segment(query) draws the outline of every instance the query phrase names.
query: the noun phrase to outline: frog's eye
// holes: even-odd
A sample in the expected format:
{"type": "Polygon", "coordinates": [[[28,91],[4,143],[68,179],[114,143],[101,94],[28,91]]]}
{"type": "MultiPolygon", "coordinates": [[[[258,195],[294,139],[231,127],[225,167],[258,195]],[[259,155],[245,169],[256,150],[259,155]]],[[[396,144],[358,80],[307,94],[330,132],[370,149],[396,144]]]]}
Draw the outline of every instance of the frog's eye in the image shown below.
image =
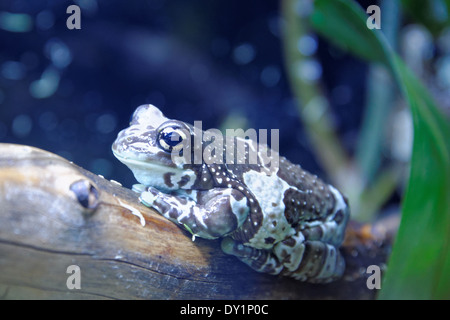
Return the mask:
{"type": "Polygon", "coordinates": [[[157,141],[159,145],[164,151],[169,152],[181,150],[183,146],[183,142],[187,137],[186,132],[181,128],[173,126],[168,126],[161,129],[158,133],[157,141]]]}

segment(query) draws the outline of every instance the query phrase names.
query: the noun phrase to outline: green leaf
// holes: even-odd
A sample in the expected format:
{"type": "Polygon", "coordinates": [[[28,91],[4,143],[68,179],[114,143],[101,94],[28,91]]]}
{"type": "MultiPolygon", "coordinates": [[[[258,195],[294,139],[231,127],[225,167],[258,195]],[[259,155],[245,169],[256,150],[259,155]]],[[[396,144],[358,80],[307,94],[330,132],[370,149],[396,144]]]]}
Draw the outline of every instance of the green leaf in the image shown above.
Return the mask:
{"type": "Polygon", "coordinates": [[[371,61],[387,63],[384,49],[382,45],[382,41],[379,37],[377,32],[374,32],[366,27],[366,21],[368,17],[358,4],[352,1],[326,1],[316,0],[314,3],[314,10],[311,16],[311,23],[315,29],[317,31],[324,36],[331,42],[345,50],[347,50],[364,59],[371,61]]]}
{"type": "Polygon", "coordinates": [[[450,122],[438,108],[426,89],[391,49],[379,31],[369,30],[366,26],[367,15],[354,1],[338,0],[315,0],[314,11],[311,17],[311,23],[317,31],[332,42],[364,59],[383,63],[391,70],[411,109],[414,127],[414,140],[409,181],[402,205],[402,219],[390,259],[388,264],[388,268],[379,297],[383,299],[450,299],[450,122]]]}
{"type": "Polygon", "coordinates": [[[399,58],[395,56],[392,60],[392,66],[398,77],[411,108],[414,126],[414,140],[410,176],[402,207],[402,219],[388,267],[380,298],[385,299],[403,298],[408,299],[450,299],[450,270],[449,266],[450,250],[450,132],[448,119],[435,107],[427,91],[405,66],[399,58]]]}

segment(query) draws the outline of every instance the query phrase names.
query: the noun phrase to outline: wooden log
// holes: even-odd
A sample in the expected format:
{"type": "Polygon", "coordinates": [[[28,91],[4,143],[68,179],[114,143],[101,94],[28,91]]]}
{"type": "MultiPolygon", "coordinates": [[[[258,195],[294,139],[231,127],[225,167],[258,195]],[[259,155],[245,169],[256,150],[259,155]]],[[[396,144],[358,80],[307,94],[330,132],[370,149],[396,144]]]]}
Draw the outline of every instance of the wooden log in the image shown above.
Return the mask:
{"type": "Polygon", "coordinates": [[[257,273],[234,257],[225,255],[220,248],[220,242],[196,238],[194,242],[188,233],[150,209],[139,203],[137,194],[130,190],[94,174],[54,154],[28,146],[0,144],[0,297],[8,299],[249,299],[373,299],[377,290],[369,290],[366,285],[366,267],[371,264],[382,265],[386,260],[390,242],[365,235],[360,226],[351,228],[352,232],[342,250],[347,262],[347,269],[343,279],[330,284],[321,285],[304,283],[292,279],[257,273]],[[77,284],[68,266],[79,266],[80,289],[70,289],[71,284],[77,284]]]}

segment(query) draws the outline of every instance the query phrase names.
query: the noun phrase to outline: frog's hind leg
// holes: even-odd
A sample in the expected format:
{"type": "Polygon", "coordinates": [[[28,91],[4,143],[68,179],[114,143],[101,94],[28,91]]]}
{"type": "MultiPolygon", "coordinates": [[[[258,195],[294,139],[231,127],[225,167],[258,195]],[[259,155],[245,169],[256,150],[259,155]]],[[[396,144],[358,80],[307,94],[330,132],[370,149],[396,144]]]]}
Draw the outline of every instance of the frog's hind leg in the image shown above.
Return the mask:
{"type": "Polygon", "coordinates": [[[308,222],[304,222],[300,225],[301,227],[301,231],[306,240],[313,241],[319,241],[339,247],[342,243],[344,238],[345,232],[346,227],[349,219],[349,211],[348,207],[337,210],[331,215],[320,221],[308,222]]]}
{"type": "Polygon", "coordinates": [[[308,240],[299,229],[295,234],[278,243],[274,246],[273,250],[259,249],[247,246],[230,238],[225,238],[222,242],[222,249],[225,253],[233,255],[257,271],[275,275],[279,274],[292,277],[298,280],[319,283],[324,283],[333,281],[341,277],[345,268],[345,262],[339,251],[335,246],[319,240],[308,240]]]}
{"type": "Polygon", "coordinates": [[[336,196],[338,200],[333,212],[322,221],[306,222],[298,225],[294,235],[282,241],[275,245],[273,250],[275,255],[285,267],[282,274],[291,276],[299,280],[314,282],[328,282],[333,281],[341,277],[345,270],[345,262],[338,248],[342,244],[346,227],[349,217],[349,209],[343,197],[340,195],[340,199],[336,196]]]}
{"type": "Polygon", "coordinates": [[[290,276],[299,280],[317,283],[319,282],[324,283],[333,281],[339,278],[343,275],[345,268],[345,262],[338,248],[342,244],[345,227],[348,219],[348,208],[345,208],[326,218],[325,221],[317,221],[309,223],[304,223],[297,226],[295,234],[276,244],[273,250],[274,254],[285,267],[282,274],[290,276]]]}
{"type": "Polygon", "coordinates": [[[296,234],[282,241],[275,245],[273,250],[275,255],[285,268],[282,270],[281,274],[292,277],[298,280],[316,283],[325,283],[333,281],[339,278],[343,275],[345,268],[345,262],[338,248],[331,244],[318,240],[308,240],[300,230],[296,234]]]}
{"type": "Polygon", "coordinates": [[[256,271],[270,274],[275,275],[279,274],[282,270],[284,268],[283,264],[279,262],[278,258],[274,255],[272,251],[263,249],[259,249],[248,246],[236,241],[229,237],[227,237],[222,240],[221,246],[223,251],[227,254],[233,255],[256,271]]]}

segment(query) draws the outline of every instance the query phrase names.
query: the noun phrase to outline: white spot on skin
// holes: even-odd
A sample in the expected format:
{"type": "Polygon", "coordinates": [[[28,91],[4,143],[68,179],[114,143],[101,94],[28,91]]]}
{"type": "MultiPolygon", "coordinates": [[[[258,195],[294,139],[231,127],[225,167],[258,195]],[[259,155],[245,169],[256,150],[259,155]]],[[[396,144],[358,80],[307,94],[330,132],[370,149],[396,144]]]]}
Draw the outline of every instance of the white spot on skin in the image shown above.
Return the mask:
{"type": "Polygon", "coordinates": [[[230,197],[230,206],[234,215],[236,216],[238,223],[238,227],[240,227],[248,216],[249,209],[247,205],[247,199],[244,197],[240,200],[238,202],[232,194],[230,197]]]}
{"type": "Polygon", "coordinates": [[[269,176],[264,173],[253,171],[248,171],[243,174],[243,181],[254,195],[260,206],[263,214],[263,218],[262,223],[257,233],[249,241],[251,246],[260,249],[269,249],[273,247],[273,243],[266,243],[264,238],[270,237],[275,238],[274,244],[295,233],[295,231],[286,219],[284,214],[285,206],[283,200],[284,194],[287,189],[292,188],[287,182],[280,178],[275,173],[269,176]],[[276,220],[277,224],[275,228],[269,221],[276,220]],[[274,202],[278,206],[272,206],[274,202]],[[268,216],[273,217],[271,220],[268,216]]]}
{"type": "Polygon", "coordinates": [[[334,233],[329,231],[328,232],[331,236],[331,242],[337,245],[339,245],[342,243],[345,232],[346,225],[346,221],[349,217],[349,210],[341,193],[331,185],[327,185],[333,194],[336,202],[334,209],[333,214],[326,218],[328,222],[324,224],[324,228],[335,229],[334,233]],[[344,215],[343,219],[346,220],[339,225],[334,221],[335,215],[341,209],[344,215]]]}
{"type": "Polygon", "coordinates": [[[346,210],[347,208],[347,204],[346,206],[345,201],[342,195],[337,189],[330,185],[328,185],[328,186],[330,190],[333,194],[335,198],[336,202],[335,208],[334,212],[336,212],[342,209],[342,210],[346,210]]]}
{"type": "Polygon", "coordinates": [[[184,218],[190,215],[190,208],[193,207],[193,210],[194,216],[202,218],[199,220],[198,221],[205,226],[203,220],[203,219],[197,207],[195,207],[193,202],[189,202],[185,205],[182,205],[176,198],[176,205],[180,212],[183,212],[177,217],[176,221],[180,224],[183,224],[183,222],[182,222],[184,218]]]}
{"type": "MultiPolygon", "coordinates": [[[[178,189],[179,187],[179,183],[184,182],[182,183],[186,183],[181,187],[184,189],[190,189],[190,188],[193,184],[195,181],[195,173],[192,171],[193,172],[189,175],[178,174],[172,175],[171,174],[170,179],[173,186],[174,184],[174,188],[178,189]],[[187,176],[188,176],[189,180],[187,182],[185,181],[186,177],[187,176]],[[194,176],[191,174],[194,173],[194,176]]],[[[191,171],[191,170],[185,170],[187,171],[191,171]]]]}
{"type": "Polygon", "coordinates": [[[281,259],[283,258],[283,252],[290,256],[289,262],[285,262],[284,264],[287,269],[291,271],[295,271],[298,267],[303,257],[305,247],[304,247],[303,243],[305,239],[302,233],[298,232],[299,233],[291,237],[296,241],[296,245],[292,247],[286,245],[281,242],[274,246],[274,254],[281,259]]]}

